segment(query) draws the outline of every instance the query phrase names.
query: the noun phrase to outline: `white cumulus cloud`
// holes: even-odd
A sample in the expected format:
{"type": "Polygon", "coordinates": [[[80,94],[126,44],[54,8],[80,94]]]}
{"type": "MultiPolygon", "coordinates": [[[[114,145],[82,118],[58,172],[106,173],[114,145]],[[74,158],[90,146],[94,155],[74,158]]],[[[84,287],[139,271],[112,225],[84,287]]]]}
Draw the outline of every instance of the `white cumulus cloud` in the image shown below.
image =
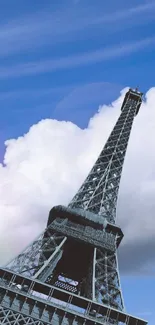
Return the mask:
{"type": "MultiPolygon", "coordinates": [[[[95,161],[107,139],[120,113],[120,108],[126,89],[124,89],[117,100],[108,106],[101,106],[96,115],[92,117],[86,129],[82,129],[70,122],[47,119],[41,121],[37,124],[32,126],[26,134],[19,138],[6,141],[6,150],[4,160],[4,164],[0,166],[0,263],[4,264],[33,240],[45,227],[49,211],[53,205],[62,204],[67,204],[83,181],[95,161]]],[[[139,114],[135,118],[123,170],[119,195],[117,214],[117,223],[122,226],[124,237],[120,251],[120,263],[122,271],[126,272],[141,271],[146,273],[153,263],[154,256],[153,249],[155,242],[155,122],[155,87],[147,92],[145,100],[141,107],[139,114]],[[122,263],[126,257],[129,263],[122,263]]]]}

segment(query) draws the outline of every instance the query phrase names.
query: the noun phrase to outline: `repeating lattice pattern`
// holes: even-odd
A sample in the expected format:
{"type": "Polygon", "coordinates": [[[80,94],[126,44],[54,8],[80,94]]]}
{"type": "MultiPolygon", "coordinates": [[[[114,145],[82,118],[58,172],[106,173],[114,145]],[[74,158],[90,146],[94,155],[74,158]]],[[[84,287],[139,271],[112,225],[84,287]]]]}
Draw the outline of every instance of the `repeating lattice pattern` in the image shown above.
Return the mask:
{"type": "MultiPolygon", "coordinates": [[[[27,316],[22,314],[3,307],[0,310],[0,324],[9,325],[45,325],[49,324],[58,325],[92,325],[94,324],[94,320],[89,320],[87,321],[84,317],[83,319],[79,319],[79,317],[72,317],[72,319],[67,317],[67,315],[61,316],[60,316],[57,311],[51,318],[47,316],[47,320],[45,321],[44,322],[38,319],[27,316]]],[[[100,317],[98,320],[97,318],[95,324],[100,324],[107,325],[105,324],[112,325],[127,325],[127,322],[116,322],[115,320],[108,320],[109,319],[107,317],[103,318],[100,317]],[[107,324],[107,319],[108,321],[108,323],[107,324]]]]}
{"type": "Polygon", "coordinates": [[[56,233],[49,228],[44,231],[39,237],[20,254],[7,265],[7,267],[17,273],[27,276],[32,277],[36,276],[37,278],[41,278],[44,282],[44,271],[46,267],[46,274],[47,272],[47,267],[50,268],[51,273],[51,266],[50,262],[52,261],[52,267],[54,268],[56,264],[60,258],[62,253],[62,246],[66,239],[65,237],[61,235],[56,233]],[[48,265],[46,264],[48,260],[48,265]]]}
{"type": "MultiPolygon", "coordinates": [[[[131,99],[130,95],[124,106],[121,114],[106,144],[100,155],[88,176],[83,184],[69,205],[70,207],[75,208],[79,207],[80,208],[91,211],[106,218],[109,222],[114,223],[116,215],[116,205],[119,186],[123,164],[134,117],[136,113],[139,102],[138,100],[131,99]]],[[[141,96],[139,96],[139,100],[141,100],[141,96]]]]}
{"type": "Polygon", "coordinates": [[[117,257],[116,253],[113,254],[106,251],[102,249],[97,249],[96,251],[95,268],[95,295],[97,300],[100,301],[105,304],[117,309],[123,310],[124,309],[124,305],[122,295],[120,284],[118,268],[117,261],[117,257]]]}
{"type": "Polygon", "coordinates": [[[144,321],[131,316],[125,313],[114,310],[108,307],[105,307],[96,303],[92,301],[81,299],[80,297],[76,298],[69,294],[67,303],[57,299],[51,297],[52,301],[48,301],[48,296],[43,300],[38,294],[38,299],[34,300],[34,293],[30,291],[27,297],[21,293],[17,287],[12,288],[8,286],[8,291],[3,291],[2,286],[0,290],[1,307],[0,308],[0,324],[13,325],[21,325],[28,324],[35,325],[33,324],[40,325],[52,324],[55,325],[92,325],[96,324],[111,325],[144,325],[148,324],[144,321]]]}
{"type": "Polygon", "coordinates": [[[46,322],[46,323],[39,320],[33,319],[31,317],[24,315],[21,314],[17,312],[13,311],[12,310],[1,307],[0,312],[0,324],[11,325],[43,325],[50,324],[46,322]]]}

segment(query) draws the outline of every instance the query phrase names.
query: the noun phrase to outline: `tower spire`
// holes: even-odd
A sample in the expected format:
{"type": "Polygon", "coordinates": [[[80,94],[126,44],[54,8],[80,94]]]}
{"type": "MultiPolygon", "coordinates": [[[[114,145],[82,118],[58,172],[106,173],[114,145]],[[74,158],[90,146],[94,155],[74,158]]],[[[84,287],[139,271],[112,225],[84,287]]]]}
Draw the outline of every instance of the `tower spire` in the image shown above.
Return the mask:
{"type": "Polygon", "coordinates": [[[130,88],[126,95],[121,108],[121,114],[106,144],[89,174],[85,181],[79,190],[70,203],[68,207],[75,208],[79,208],[90,211],[96,214],[101,216],[111,223],[115,223],[116,215],[116,206],[120,180],[125,156],[127,148],[129,138],[135,114],[137,114],[142,101],[142,93],[137,93],[130,88]]]}

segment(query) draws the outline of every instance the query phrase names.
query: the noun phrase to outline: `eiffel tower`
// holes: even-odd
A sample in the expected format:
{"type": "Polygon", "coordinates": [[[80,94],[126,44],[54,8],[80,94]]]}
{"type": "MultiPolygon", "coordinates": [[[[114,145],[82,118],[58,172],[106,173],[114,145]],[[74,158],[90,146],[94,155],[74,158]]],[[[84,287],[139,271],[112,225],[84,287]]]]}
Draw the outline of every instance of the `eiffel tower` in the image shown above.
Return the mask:
{"type": "Polygon", "coordinates": [[[142,102],[142,94],[137,90],[129,89],[125,96],[122,104],[120,116],[103,150],[82,186],[67,207],[61,205],[53,207],[50,211],[47,226],[43,233],[35,240],[19,255],[4,268],[0,268],[0,324],[11,325],[22,325],[26,324],[44,325],[48,324],[59,325],[91,325],[95,324],[112,325],[144,325],[148,323],[125,312],[120,282],[117,259],[117,250],[123,237],[122,229],[115,224],[116,214],[116,205],[123,164],[133,121],[138,112],[142,102]]]}

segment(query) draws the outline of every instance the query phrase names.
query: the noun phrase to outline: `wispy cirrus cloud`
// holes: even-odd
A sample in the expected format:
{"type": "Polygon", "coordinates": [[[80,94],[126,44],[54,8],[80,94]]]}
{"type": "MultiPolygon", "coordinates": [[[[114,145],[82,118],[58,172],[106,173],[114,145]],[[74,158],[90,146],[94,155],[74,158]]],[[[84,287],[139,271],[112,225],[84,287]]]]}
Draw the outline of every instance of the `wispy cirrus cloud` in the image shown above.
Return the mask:
{"type": "Polygon", "coordinates": [[[115,31],[115,27],[122,29],[126,28],[128,26],[136,24],[141,25],[147,20],[149,21],[155,11],[155,2],[145,4],[132,7],[127,9],[108,12],[105,11],[103,15],[99,9],[96,15],[92,10],[88,11],[88,9],[79,7],[73,7],[54,12],[50,11],[38,12],[32,15],[25,16],[5,24],[0,24],[0,56],[6,56],[27,50],[32,50],[44,44],[52,46],[60,42],[69,41],[73,41],[73,35],[76,35],[76,38],[86,37],[84,35],[90,32],[91,34],[91,27],[95,28],[99,27],[100,31],[103,35],[109,31],[115,31]],[[106,32],[104,27],[106,23],[106,32]]]}
{"type": "Polygon", "coordinates": [[[106,22],[108,23],[120,20],[120,19],[123,20],[127,18],[134,18],[134,16],[151,13],[151,12],[155,10],[155,2],[151,2],[149,3],[148,3],[132,7],[128,8],[128,9],[116,11],[111,14],[106,15],[101,18],[96,19],[96,21],[94,22],[99,23],[106,22]]]}
{"type": "Polygon", "coordinates": [[[55,58],[48,60],[30,62],[11,66],[7,65],[6,67],[2,66],[0,68],[0,79],[8,78],[12,78],[39,74],[44,73],[49,73],[58,70],[69,69],[100,62],[117,59],[118,58],[129,55],[140,50],[149,47],[147,46],[153,47],[155,44],[155,37],[150,37],[152,38],[147,38],[128,43],[118,44],[112,47],[106,47],[102,49],[90,52],[86,52],[75,55],[63,57],[55,58]]]}
{"type": "Polygon", "coordinates": [[[63,93],[67,93],[71,91],[74,87],[74,85],[65,85],[67,86],[48,88],[43,88],[31,89],[33,88],[27,89],[21,89],[23,90],[18,89],[14,91],[10,91],[0,92],[0,101],[5,101],[10,99],[11,100],[15,100],[23,98],[23,99],[28,98],[32,98],[30,99],[36,98],[40,98],[42,97],[52,95],[50,96],[58,95],[62,95],[63,93]]]}

